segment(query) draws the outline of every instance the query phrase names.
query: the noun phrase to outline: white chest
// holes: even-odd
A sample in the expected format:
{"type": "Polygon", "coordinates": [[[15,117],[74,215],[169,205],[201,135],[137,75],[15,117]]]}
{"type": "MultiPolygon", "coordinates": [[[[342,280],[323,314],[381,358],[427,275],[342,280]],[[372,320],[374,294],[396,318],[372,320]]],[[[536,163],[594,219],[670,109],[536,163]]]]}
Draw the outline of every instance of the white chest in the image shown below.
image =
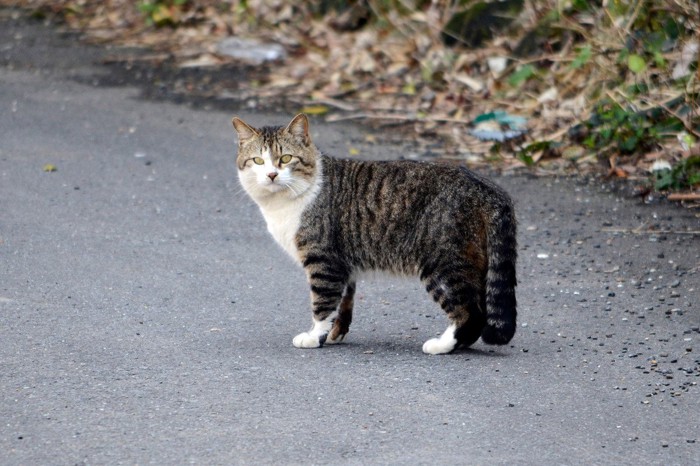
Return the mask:
{"type": "Polygon", "coordinates": [[[306,204],[304,203],[294,202],[287,205],[283,208],[273,209],[261,207],[261,211],[267,224],[268,230],[275,240],[295,261],[299,261],[296,245],[295,237],[300,225],[301,215],[306,204]]]}

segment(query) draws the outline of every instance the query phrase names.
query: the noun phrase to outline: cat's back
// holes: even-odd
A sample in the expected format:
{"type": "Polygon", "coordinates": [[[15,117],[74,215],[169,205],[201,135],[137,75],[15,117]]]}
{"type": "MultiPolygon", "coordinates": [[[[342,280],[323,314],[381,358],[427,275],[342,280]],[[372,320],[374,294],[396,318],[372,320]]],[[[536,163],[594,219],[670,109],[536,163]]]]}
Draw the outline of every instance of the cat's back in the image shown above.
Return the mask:
{"type": "Polygon", "coordinates": [[[337,201],[346,203],[361,202],[375,202],[381,204],[396,204],[399,208],[413,206],[413,210],[421,205],[438,201],[473,204],[482,208],[495,207],[511,203],[510,198],[504,190],[490,180],[462,166],[449,163],[439,163],[406,160],[390,161],[366,161],[346,159],[339,159],[323,156],[324,173],[323,182],[326,193],[337,201]]]}

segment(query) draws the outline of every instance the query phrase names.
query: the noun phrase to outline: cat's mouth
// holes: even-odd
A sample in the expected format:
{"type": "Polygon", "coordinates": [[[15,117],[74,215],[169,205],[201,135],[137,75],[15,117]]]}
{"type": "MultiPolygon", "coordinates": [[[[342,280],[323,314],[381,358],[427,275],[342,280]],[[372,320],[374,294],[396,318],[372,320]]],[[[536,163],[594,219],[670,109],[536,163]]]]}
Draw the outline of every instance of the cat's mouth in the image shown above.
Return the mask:
{"type": "Polygon", "coordinates": [[[281,183],[273,181],[274,180],[268,180],[262,183],[261,182],[261,187],[269,191],[270,192],[278,192],[288,189],[286,188],[288,187],[281,183]]]}

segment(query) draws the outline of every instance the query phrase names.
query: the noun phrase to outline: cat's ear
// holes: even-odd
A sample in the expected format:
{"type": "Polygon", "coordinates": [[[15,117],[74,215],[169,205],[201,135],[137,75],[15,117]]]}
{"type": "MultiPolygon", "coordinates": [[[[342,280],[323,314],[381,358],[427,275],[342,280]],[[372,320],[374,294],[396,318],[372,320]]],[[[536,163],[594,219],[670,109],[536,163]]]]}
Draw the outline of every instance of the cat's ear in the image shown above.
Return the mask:
{"type": "Polygon", "coordinates": [[[311,139],[309,133],[309,124],[308,119],[306,115],[302,113],[296,115],[285,129],[285,131],[292,135],[300,142],[307,146],[311,144],[311,139]]]}
{"type": "Polygon", "coordinates": [[[242,144],[253,138],[257,137],[259,134],[257,130],[246,123],[238,117],[234,117],[232,120],[233,125],[238,134],[239,144],[242,144]]]}

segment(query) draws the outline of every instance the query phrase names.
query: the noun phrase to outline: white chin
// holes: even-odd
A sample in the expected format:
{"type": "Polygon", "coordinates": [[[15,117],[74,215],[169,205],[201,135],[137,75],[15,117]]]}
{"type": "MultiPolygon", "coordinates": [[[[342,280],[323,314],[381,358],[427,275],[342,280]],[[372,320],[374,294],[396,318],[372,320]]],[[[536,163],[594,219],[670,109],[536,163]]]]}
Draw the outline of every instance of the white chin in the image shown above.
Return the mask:
{"type": "Polygon", "coordinates": [[[285,190],[285,187],[281,185],[273,183],[263,185],[262,188],[270,192],[274,193],[279,192],[285,190]]]}

